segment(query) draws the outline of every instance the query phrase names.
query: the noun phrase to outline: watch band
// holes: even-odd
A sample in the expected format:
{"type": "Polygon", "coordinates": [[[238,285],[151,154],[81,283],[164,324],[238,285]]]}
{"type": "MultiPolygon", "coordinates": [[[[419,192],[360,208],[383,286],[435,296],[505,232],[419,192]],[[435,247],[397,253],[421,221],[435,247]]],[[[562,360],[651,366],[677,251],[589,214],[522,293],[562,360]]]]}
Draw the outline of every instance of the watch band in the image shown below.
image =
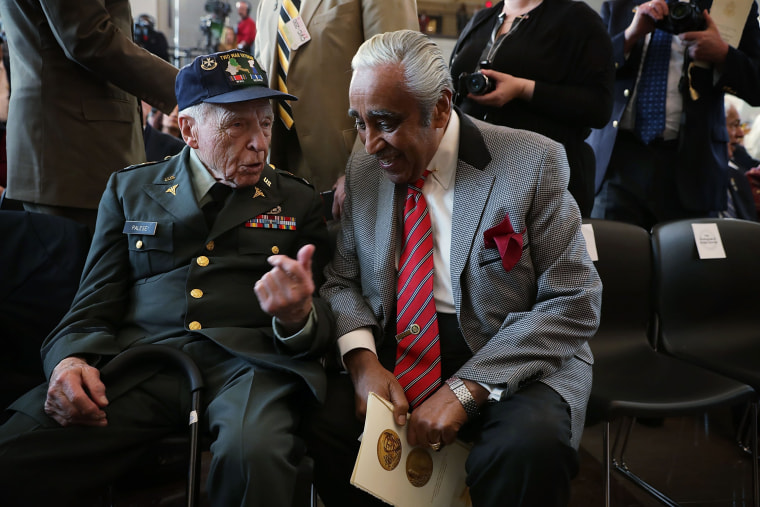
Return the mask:
{"type": "Polygon", "coordinates": [[[457,377],[452,377],[446,380],[446,383],[461,403],[467,414],[469,419],[472,419],[480,415],[478,404],[467,387],[461,379],[457,377]]]}

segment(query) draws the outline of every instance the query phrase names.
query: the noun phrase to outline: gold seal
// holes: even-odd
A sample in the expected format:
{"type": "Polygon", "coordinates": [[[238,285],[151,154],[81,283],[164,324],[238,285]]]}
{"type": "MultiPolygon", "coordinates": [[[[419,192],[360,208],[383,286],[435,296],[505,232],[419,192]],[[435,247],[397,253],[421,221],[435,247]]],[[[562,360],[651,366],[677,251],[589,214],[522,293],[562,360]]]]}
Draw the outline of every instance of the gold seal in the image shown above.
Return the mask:
{"type": "Polygon", "coordinates": [[[407,478],[412,485],[416,487],[421,487],[425,486],[432,476],[433,468],[433,461],[431,456],[427,450],[421,447],[415,447],[409,454],[406,461],[406,472],[407,478]]]}
{"type": "Polygon", "coordinates": [[[396,468],[400,462],[402,451],[401,441],[397,433],[390,429],[385,429],[378,438],[377,451],[378,459],[382,467],[386,470],[390,471],[396,468]]]}

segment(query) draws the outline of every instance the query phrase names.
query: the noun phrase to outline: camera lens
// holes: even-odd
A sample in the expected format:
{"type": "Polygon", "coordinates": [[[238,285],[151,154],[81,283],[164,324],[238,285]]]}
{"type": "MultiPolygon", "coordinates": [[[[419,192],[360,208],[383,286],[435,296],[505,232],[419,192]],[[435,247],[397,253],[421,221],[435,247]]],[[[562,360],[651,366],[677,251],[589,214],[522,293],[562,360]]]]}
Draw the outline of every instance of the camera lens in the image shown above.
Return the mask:
{"type": "Polygon", "coordinates": [[[670,6],[670,16],[675,20],[680,20],[686,18],[690,16],[692,11],[691,5],[689,3],[681,2],[676,2],[670,6]]]}
{"type": "Polygon", "coordinates": [[[487,93],[489,90],[489,79],[484,75],[480,73],[471,73],[466,79],[466,86],[469,93],[476,95],[481,95],[487,93]]]}

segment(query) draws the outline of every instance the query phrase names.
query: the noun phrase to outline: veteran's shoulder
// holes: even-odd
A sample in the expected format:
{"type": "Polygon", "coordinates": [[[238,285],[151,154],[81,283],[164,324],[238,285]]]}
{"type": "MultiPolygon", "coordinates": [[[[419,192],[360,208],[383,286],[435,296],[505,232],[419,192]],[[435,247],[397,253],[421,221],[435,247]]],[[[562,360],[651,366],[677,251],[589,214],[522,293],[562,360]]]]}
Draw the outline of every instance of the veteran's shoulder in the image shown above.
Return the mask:
{"type": "Polygon", "coordinates": [[[164,159],[159,161],[152,161],[136,164],[131,165],[122,169],[116,172],[122,173],[132,171],[146,167],[149,167],[154,165],[159,164],[164,162],[164,159]]]}
{"type": "Polygon", "coordinates": [[[313,184],[307,180],[307,179],[297,175],[286,170],[276,168],[276,167],[272,166],[275,170],[275,171],[279,176],[283,176],[291,180],[293,180],[305,185],[311,188],[315,188],[313,184]]]}

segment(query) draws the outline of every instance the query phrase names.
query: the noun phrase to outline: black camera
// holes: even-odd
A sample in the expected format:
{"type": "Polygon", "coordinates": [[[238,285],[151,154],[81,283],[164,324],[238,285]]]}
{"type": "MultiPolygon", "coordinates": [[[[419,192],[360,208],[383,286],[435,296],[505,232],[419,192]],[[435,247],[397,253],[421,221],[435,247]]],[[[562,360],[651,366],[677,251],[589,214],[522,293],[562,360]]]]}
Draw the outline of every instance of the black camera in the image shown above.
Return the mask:
{"type": "Polygon", "coordinates": [[[212,14],[217,18],[223,19],[230,14],[231,10],[230,4],[226,2],[215,0],[208,0],[203,7],[205,11],[212,14]]]}
{"type": "Polygon", "coordinates": [[[678,34],[691,31],[701,31],[706,29],[706,22],[699,5],[695,2],[683,2],[676,0],[671,0],[667,2],[669,14],[661,20],[655,23],[655,27],[664,31],[674,34],[678,34]]]}
{"type": "Polygon", "coordinates": [[[469,93],[475,95],[483,95],[494,90],[496,84],[486,76],[480,72],[474,72],[469,74],[465,73],[461,74],[459,80],[459,90],[465,90],[469,93]]]}
{"type": "Polygon", "coordinates": [[[468,93],[475,95],[483,95],[495,90],[495,82],[491,80],[479,71],[481,69],[491,69],[491,62],[487,60],[481,60],[478,65],[478,70],[472,73],[462,72],[459,77],[458,88],[459,93],[464,96],[468,93]]]}

